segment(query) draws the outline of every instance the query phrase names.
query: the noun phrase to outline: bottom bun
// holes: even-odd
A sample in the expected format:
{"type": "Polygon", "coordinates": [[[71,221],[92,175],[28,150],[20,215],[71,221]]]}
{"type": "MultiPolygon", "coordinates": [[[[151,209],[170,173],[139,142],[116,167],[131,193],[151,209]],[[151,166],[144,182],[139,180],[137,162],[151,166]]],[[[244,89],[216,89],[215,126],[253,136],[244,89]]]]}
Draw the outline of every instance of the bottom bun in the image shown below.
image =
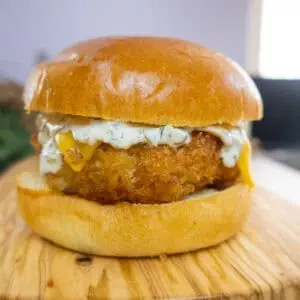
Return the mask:
{"type": "Polygon", "coordinates": [[[18,179],[18,204],[23,217],[31,228],[42,236],[62,246],[84,253],[108,256],[130,257],[151,256],[185,252],[217,244],[229,238],[239,231],[245,220],[249,210],[252,192],[246,185],[240,184],[235,185],[223,191],[211,191],[207,193],[195,194],[191,197],[177,202],[162,204],[135,204],[123,202],[113,205],[103,205],[74,196],[66,195],[49,190],[39,175],[27,173],[23,173],[18,179]]]}

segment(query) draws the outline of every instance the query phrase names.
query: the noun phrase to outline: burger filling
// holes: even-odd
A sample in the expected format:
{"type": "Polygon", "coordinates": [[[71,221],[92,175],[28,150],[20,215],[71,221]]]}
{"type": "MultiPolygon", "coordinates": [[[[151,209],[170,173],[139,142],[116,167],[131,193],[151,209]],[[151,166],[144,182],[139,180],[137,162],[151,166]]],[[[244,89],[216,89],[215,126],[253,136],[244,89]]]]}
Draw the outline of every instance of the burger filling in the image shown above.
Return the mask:
{"type": "Polygon", "coordinates": [[[209,188],[221,189],[231,185],[238,181],[242,181],[252,187],[253,183],[249,170],[250,147],[246,134],[240,126],[214,126],[191,128],[174,127],[170,125],[160,126],[138,125],[116,121],[108,121],[76,117],[46,116],[40,115],[37,120],[38,135],[33,139],[33,143],[40,152],[40,171],[44,176],[49,185],[54,189],[104,203],[114,203],[120,201],[125,201],[141,203],[156,203],[177,201],[196,192],[209,188]]]}

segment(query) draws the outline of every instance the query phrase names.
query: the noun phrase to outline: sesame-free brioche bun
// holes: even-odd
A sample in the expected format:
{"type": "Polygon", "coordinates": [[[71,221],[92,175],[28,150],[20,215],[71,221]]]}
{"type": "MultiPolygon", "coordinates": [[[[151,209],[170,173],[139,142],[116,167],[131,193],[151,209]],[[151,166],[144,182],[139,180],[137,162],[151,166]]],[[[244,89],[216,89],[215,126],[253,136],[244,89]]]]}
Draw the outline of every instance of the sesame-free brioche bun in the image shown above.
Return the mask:
{"type": "Polygon", "coordinates": [[[30,111],[39,111],[49,113],[58,113],[113,120],[160,125],[167,124],[178,126],[203,126],[220,123],[229,123],[233,124],[239,121],[260,119],[262,115],[262,107],[260,95],[253,81],[240,66],[222,55],[192,42],[171,38],[145,37],[106,37],[81,42],[64,50],[54,59],[38,65],[32,73],[26,85],[24,94],[25,108],[30,111]]]}
{"type": "Polygon", "coordinates": [[[240,230],[247,216],[251,201],[251,190],[245,184],[237,184],[223,191],[193,196],[181,201],[164,204],[134,204],[123,202],[113,205],[104,205],[74,196],[70,196],[51,191],[45,184],[39,174],[22,173],[18,179],[17,189],[19,210],[30,227],[42,236],[64,247],[85,253],[109,256],[131,257],[152,256],[184,252],[214,245],[226,240],[240,230]]]}

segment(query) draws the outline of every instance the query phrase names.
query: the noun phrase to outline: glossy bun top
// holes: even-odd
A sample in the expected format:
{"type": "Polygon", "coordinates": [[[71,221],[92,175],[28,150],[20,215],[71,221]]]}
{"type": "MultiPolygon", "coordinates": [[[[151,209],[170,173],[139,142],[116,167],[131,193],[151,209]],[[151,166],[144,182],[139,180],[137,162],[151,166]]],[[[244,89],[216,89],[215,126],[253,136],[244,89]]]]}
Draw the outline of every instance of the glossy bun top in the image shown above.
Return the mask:
{"type": "Polygon", "coordinates": [[[54,59],[39,65],[32,72],[25,87],[24,98],[26,110],[66,114],[113,120],[161,125],[168,124],[179,126],[203,126],[220,123],[235,123],[239,121],[260,119],[262,115],[262,104],[260,95],[253,81],[241,67],[231,60],[218,53],[212,51],[195,43],[173,38],[147,37],[104,37],[81,42],[64,50],[54,59]]]}

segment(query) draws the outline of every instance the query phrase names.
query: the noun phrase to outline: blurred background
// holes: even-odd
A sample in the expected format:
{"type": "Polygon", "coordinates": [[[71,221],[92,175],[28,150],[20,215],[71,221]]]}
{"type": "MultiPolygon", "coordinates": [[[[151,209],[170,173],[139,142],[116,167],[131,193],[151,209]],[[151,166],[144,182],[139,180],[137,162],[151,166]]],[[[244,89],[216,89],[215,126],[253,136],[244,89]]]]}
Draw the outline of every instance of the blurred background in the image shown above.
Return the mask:
{"type": "Polygon", "coordinates": [[[299,37],[300,19],[300,0],[143,0],[112,0],[108,1],[94,0],[29,0],[25,1],[9,0],[0,0],[0,38],[1,42],[0,53],[0,172],[14,161],[32,152],[29,140],[29,132],[33,125],[32,117],[22,113],[22,89],[28,75],[34,65],[52,57],[61,49],[77,41],[99,36],[114,35],[149,35],[178,37],[197,42],[221,52],[237,61],[252,75],[258,86],[264,99],[265,111],[264,121],[252,124],[252,135],[258,138],[260,146],[271,156],[290,165],[300,168],[300,83],[300,41],[299,37]]]}

